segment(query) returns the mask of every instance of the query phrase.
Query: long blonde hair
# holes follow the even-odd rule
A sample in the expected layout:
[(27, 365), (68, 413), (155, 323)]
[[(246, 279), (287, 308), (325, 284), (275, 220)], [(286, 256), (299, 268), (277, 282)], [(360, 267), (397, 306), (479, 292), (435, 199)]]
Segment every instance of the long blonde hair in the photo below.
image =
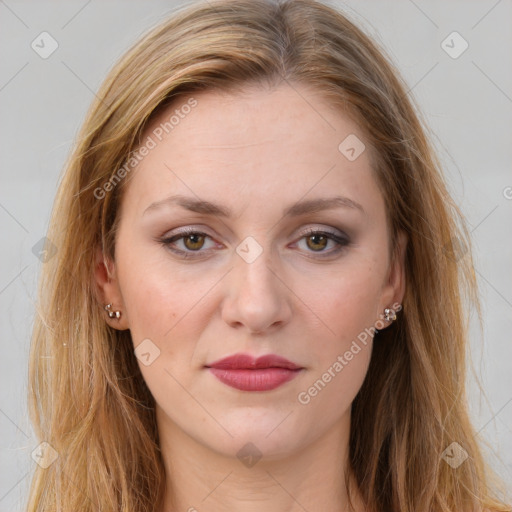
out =
[[(137, 365), (129, 332), (108, 327), (93, 281), (96, 249), (113, 258), (119, 202), (128, 180), (105, 187), (141, 143), (141, 135), (151, 119), (172, 100), (206, 89), (230, 90), (250, 84), (300, 83), (310, 85), (359, 123), (376, 153), (373, 169), (385, 199), (394, 245), (399, 229), (407, 232), (406, 292), (397, 321), (376, 336), (368, 375), (351, 409), (350, 467), (369, 512), (442, 512), (511, 511), (490, 492), (486, 469), (467, 412), (465, 390), (465, 354), (468, 335), (468, 305), (473, 305), (481, 318), (469, 236), (461, 213), (447, 192), (439, 163), (426, 136), (426, 128), (399, 74), (375, 43), (341, 13), (316, 1), (221, 0), (198, 3), (181, 9), (135, 44), (110, 72), (88, 114), (68, 162), (58, 190), (48, 234), (58, 253), (43, 266), (31, 349), (29, 399), (32, 420), (39, 440), (47, 442), (59, 457), (47, 469), (36, 467), (29, 498), (28, 511), (61, 511), (146, 512), (155, 510), (162, 503), (165, 481), (153, 400)], [(454, 441), (470, 456), (455, 470), (440, 455)]]

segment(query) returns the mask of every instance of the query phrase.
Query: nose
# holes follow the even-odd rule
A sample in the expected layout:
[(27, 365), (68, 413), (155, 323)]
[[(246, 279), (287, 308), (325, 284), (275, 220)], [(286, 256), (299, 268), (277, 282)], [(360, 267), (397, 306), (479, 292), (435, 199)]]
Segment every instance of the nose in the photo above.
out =
[(266, 334), (289, 323), (292, 313), (290, 284), (286, 282), (277, 270), (272, 267), (271, 253), (270, 249), (264, 249), (262, 253), (253, 261), (249, 263), (234, 252), (234, 268), (228, 275), (225, 284), (225, 298), (222, 304), (222, 319), (231, 327), (239, 329), (245, 329), (251, 334)]

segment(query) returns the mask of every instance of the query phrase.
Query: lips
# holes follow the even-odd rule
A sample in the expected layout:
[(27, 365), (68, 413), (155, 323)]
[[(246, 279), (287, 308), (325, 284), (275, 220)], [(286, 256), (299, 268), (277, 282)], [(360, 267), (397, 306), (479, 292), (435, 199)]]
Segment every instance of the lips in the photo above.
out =
[(213, 375), (225, 384), (239, 390), (248, 391), (265, 391), (274, 389), (293, 379), (303, 368), (284, 358), (273, 354), (262, 356), (257, 359), (247, 354), (237, 354), (218, 360), (206, 366)]

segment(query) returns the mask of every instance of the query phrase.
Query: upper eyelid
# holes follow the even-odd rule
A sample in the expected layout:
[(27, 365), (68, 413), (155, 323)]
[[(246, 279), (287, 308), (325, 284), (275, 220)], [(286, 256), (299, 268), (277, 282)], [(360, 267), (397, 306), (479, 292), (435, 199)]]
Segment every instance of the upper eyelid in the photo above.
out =
[[(349, 236), (343, 231), (337, 228), (331, 227), (313, 227), (311, 226), (299, 232), (296, 236), (300, 236), (302, 237), (310, 235), (308, 234), (324, 233), (330, 235), (342, 237), (349, 239)], [(160, 238), (164, 239), (168, 239), (175, 238), (179, 239), (189, 234), (198, 234), (205, 235), (210, 238), (215, 239), (215, 235), (210, 234), (202, 228), (189, 227), (185, 227), (180, 229), (181, 230), (171, 234), (165, 234)]]

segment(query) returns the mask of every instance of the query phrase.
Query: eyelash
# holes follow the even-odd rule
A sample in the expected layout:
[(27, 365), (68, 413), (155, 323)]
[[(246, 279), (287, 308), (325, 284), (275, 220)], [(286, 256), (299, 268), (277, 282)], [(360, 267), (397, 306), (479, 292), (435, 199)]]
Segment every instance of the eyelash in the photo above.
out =
[[(199, 258), (201, 253), (209, 252), (209, 250), (203, 251), (200, 249), (196, 251), (178, 249), (171, 247), (171, 244), (184, 238), (191, 235), (201, 235), (205, 237), (212, 238), (208, 234), (192, 228), (186, 228), (176, 235), (163, 237), (158, 240), (162, 245), (174, 253), (183, 257), (184, 259)], [(327, 252), (323, 251), (318, 251), (317, 253), (319, 258), (326, 258), (338, 253), (344, 249), (350, 242), (348, 238), (329, 231), (314, 228), (310, 228), (302, 233), (299, 240), (315, 235), (323, 236), (330, 240), (334, 241), (339, 246), (335, 249)], [(310, 251), (314, 254), (316, 251)]]

